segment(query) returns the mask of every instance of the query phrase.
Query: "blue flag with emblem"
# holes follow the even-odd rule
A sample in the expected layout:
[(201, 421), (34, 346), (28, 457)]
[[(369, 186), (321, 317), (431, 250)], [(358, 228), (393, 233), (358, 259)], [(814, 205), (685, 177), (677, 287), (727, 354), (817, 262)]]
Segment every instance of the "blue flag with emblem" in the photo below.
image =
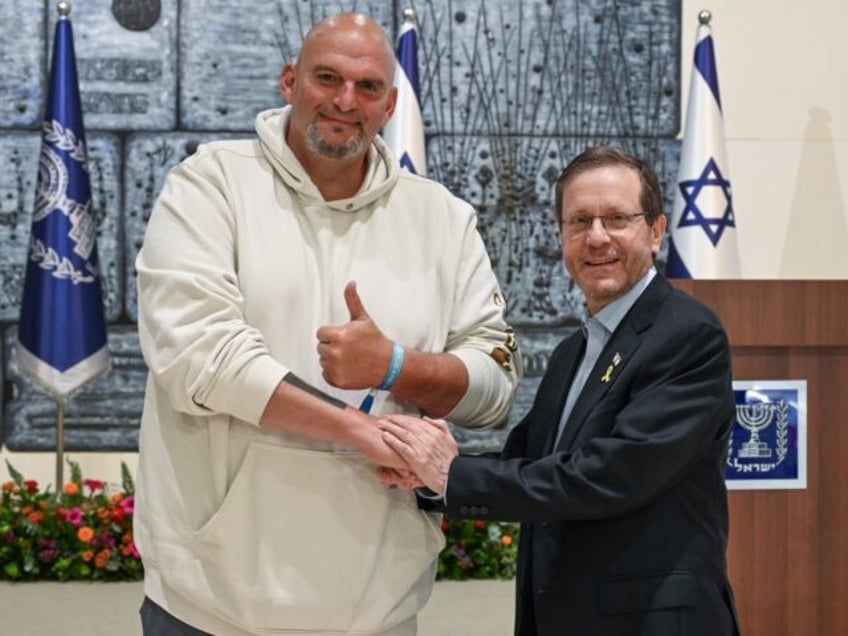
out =
[(426, 162), (424, 129), (420, 105), (417, 41), (417, 30), (414, 12), (407, 8), (404, 12), (404, 21), (398, 41), (397, 50), (397, 64), (394, 82), (398, 92), (397, 102), (394, 114), (384, 128), (382, 137), (398, 159), (402, 168), (419, 175), (426, 176)]
[(47, 100), (42, 131), (42, 141), (18, 335), (17, 358), (19, 368), (57, 396), (65, 396), (109, 369), (110, 365), (107, 342), (96, 241), (96, 225), (91, 208), (90, 180), (86, 162), (87, 154), (75, 60), (72, 30), (67, 5), (60, 5), (60, 17), (56, 25)]
[(670, 239), (666, 272), (669, 278), (724, 279), (739, 278), (741, 274), (737, 238), (737, 232), (723, 128), (723, 118), (713, 40), (709, 24), (711, 16), (706, 10), (699, 13), (699, 20), (684, 135), (672, 217), (670, 223)]

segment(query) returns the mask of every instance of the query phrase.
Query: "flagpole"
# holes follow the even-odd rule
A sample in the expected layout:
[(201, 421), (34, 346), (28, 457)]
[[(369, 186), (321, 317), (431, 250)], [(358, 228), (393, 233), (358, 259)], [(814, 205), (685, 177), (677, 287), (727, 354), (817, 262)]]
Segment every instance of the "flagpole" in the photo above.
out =
[(56, 478), (55, 485), (57, 494), (61, 493), (63, 485), (63, 467), (64, 445), (64, 399), (57, 397), (56, 400), (57, 410), (56, 433), (56, 465), (55, 470)]
[[(55, 466), (55, 488), (57, 496), (62, 492), (63, 484), (64, 441), (64, 398), (59, 396), (55, 396), (56, 408), (56, 443)], [(59, 20), (68, 20), (70, 15), (71, 7), (69, 3), (61, 0), (57, 5), (57, 12), (59, 16)]]
[[(64, 397), (56, 396), (55, 398), (57, 410), (56, 411), (56, 457), (55, 473), (56, 477), (55, 486), (57, 496), (62, 492), (63, 484), (64, 442)], [(71, 5), (63, 0), (58, 3), (57, 7), (57, 11), (59, 15), (59, 20), (69, 20), (69, 16), (71, 11)]]

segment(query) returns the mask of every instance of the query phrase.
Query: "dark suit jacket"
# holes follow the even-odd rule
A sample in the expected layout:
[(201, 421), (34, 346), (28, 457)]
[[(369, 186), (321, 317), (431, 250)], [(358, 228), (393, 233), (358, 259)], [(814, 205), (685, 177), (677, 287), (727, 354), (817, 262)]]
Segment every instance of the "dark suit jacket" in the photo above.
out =
[(566, 396), (586, 344), (581, 331), (564, 340), (553, 353), (531, 410), (510, 434), (500, 457), (458, 457), (451, 465), (446, 496), (448, 516), (521, 521), (515, 634), (522, 636), (721, 636), (737, 634), (735, 607), (726, 572), (728, 518), (724, 468), (734, 413), (729, 342), (719, 320), (709, 309), (673, 287), (658, 274), (635, 303), (604, 348), (575, 405), (557, 448), (551, 448)]

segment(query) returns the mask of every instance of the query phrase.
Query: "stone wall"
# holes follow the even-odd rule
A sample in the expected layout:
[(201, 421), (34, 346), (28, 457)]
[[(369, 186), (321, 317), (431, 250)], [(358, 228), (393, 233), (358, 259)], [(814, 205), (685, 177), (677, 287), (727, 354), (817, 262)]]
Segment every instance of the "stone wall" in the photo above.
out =
[[(419, 59), (429, 174), (477, 207), (483, 236), (508, 301), (509, 318), (518, 331), (528, 373), (516, 404), (503, 430), (459, 435), (466, 450), (497, 449), (508, 429), (527, 411), (553, 345), (577, 326), (584, 311), (582, 297), (565, 272), (552, 213), (552, 185), (567, 160), (589, 145), (612, 142), (646, 158), (655, 166), (664, 184), (674, 181), (679, 154), (680, 98), (680, 0), (382, 0), (88, 0), (74, 4), (71, 14), (89, 150), (89, 162), (113, 370), (69, 399), (65, 417), (65, 447), (69, 450), (135, 450), (146, 371), (135, 334), (136, 304), (134, 264), (149, 213), (167, 171), (207, 139), (251, 136), (254, 114), (281, 103), (276, 80), (283, 63), (294, 58), (308, 26), (331, 12), (354, 9), (371, 14), (394, 36), (407, 6), (415, 8), (420, 27)], [(15, 451), (54, 449), (55, 406), (51, 398), (17, 372), (14, 346), (38, 164), (41, 120), (56, 13), (54, 1), (9, 0), (0, 4), (0, 95), (0, 199), (0, 329), (3, 335), (0, 411), (0, 442)]]

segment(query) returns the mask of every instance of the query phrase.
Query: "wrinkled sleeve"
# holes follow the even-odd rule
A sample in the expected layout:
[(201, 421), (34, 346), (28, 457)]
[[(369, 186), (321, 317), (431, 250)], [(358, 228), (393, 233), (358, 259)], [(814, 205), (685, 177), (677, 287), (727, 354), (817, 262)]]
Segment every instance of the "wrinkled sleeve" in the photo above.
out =
[[(611, 419), (610, 433), (594, 437), (572, 451), (551, 453), (536, 459), (511, 454), (504, 458), (460, 457), (451, 464), (447, 494), (448, 514), (463, 518), (462, 506), (486, 507), (490, 518), (508, 521), (547, 521), (603, 519), (626, 514), (663, 496), (705, 457), (719, 458), (726, 446), (734, 411), (730, 374), (730, 350), (726, 335), (716, 323), (693, 323), (664, 335), (666, 339), (645, 366), (639, 368), (627, 393), (632, 397), (620, 411), (608, 411), (600, 404), (598, 418)], [(537, 420), (533, 409), (515, 429), (524, 433), (528, 426), (546, 424)]]
[(201, 146), (197, 153), (172, 170), (154, 207), (136, 263), (138, 292), (138, 325), (141, 350), (153, 380), (168, 395), (174, 410), (193, 415), (225, 413), (256, 425), (274, 389), (288, 370), (271, 357), (259, 331), (247, 324), (244, 317), (244, 303), (239, 286), (235, 248), (236, 218), (228, 203), (224, 181), (217, 171), (213, 155)]
[(513, 401), (522, 373), (522, 364), (514, 333), (507, 323), (505, 317), (506, 305), (482, 239), (477, 230), (476, 216), (471, 209), (464, 231), (462, 248), (457, 271), (450, 336), (445, 350), (460, 359), (466, 365), (470, 384), (465, 395), (446, 418), (457, 425), (470, 428), (486, 428), (504, 423)]

